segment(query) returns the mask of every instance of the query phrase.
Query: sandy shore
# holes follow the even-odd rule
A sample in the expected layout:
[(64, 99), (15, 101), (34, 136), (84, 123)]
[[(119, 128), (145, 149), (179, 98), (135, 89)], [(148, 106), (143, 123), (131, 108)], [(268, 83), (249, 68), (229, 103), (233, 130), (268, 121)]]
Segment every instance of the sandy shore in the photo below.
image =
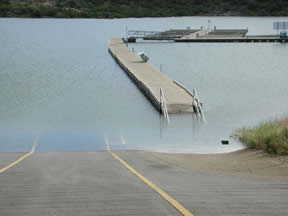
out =
[(288, 156), (281, 156), (269, 155), (261, 151), (249, 150), (242, 150), (235, 152), (231, 153), (219, 154), (182, 154), (160, 153), (151, 153), (156, 157), (162, 160), (180, 167), (187, 169), (220, 173), (226, 173), (239, 175), (266, 176), (271, 176), (288, 177)]

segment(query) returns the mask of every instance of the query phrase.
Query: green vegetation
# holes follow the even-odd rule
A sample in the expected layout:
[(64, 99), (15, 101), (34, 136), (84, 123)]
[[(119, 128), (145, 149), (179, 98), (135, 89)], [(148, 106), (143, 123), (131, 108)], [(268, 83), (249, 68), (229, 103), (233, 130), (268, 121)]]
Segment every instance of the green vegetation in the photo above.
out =
[(244, 128), (238, 131), (236, 137), (248, 147), (248, 148), (253, 149), (263, 150), (266, 152), (275, 154), (288, 155), (288, 118), (285, 119), (278, 121), (268, 122), (258, 126), (254, 128)]
[(47, 17), (70, 18), (111, 18), (134, 17), (156, 17), (179, 16), (185, 16), (208, 15), (216, 16), (221, 15), (254, 16), (288, 16), (288, 0), (222, 0), (152, 0), (148, 1), (130, 0), (0, 0), (0, 17)]

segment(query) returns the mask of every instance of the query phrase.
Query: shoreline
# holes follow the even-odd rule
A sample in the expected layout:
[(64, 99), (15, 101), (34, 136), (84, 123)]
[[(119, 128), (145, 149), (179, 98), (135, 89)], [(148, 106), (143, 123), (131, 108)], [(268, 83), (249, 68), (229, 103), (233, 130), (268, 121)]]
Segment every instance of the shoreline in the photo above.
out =
[[(246, 177), (284, 178), (288, 180), (288, 156), (275, 155), (266, 153), (260, 150), (243, 149), (232, 152), (212, 154), (182, 153), (173, 153), (155, 152), (144, 150), (111, 150), (117, 154), (132, 155), (142, 154), (146, 158), (152, 158), (160, 163), (166, 164), (172, 167), (177, 167), (191, 173), (203, 173), (219, 175), (237, 176)], [(60, 152), (35, 152), (34, 155), (38, 155), (40, 157), (44, 155), (55, 154), (64, 156), (72, 154), (75, 155), (89, 153), (87, 154), (102, 153), (108, 152), (105, 149), (100, 151)], [(9, 162), (12, 162), (25, 152), (1, 152), (1, 161), (3, 166)]]
[(263, 16), (254, 16), (242, 15), (244, 16), (238, 15), (192, 15), (190, 16), (150, 16), (136, 17), (130, 16), (132, 17), (39, 17), (19, 16), (0, 16), (0, 18), (11, 19), (57, 19), (61, 20), (66, 19), (73, 19), (71, 20), (78, 19), (83, 20), (85, 19), (90, 20), (94, 19), (99, 20), (105, 20), (124, 19), (146, 19), (144, 18), (151, 19), (171, 18), (187, 18), (191, 17), (195, 18), (198, 17), (217, 18), (229, 17), (230, 18), (287, 18), (287, 16), (275, 16), (271, 15)]
[(150, 152), (146, 152), (147, 154), (151, 154), (155, 157), (161, 160), (182, 168), (189, 169), (187, 170), (210, 172), (220, 174), (227, 174), (246, 176), (251, 176), (284, 177), (288, 177), (288, 156), (284, 156), (274, 155), (268, 154), (262, 151), (245, 149), (233, 152), (213, 154), (205, 154), (183, 153), (185, 154), (177, 153), (170, 153)]

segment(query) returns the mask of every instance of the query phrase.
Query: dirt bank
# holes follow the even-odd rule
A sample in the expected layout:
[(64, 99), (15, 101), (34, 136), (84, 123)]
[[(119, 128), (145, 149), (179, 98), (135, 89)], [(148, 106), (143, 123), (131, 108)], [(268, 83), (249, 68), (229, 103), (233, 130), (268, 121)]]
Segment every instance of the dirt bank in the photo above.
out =
[(231, 153), (219, 154), (180, 154), (158, 153), (151, 153), (156, 157), (167, 162), (186, 169), (205, 171), (221, 173), (238, 174), (242, 175), (265, 176), (282, 176), (288, 177), (288, 156), (281, 156), (269, 155), (260, 151), (250, 150), (242, 150), (235, 152)]

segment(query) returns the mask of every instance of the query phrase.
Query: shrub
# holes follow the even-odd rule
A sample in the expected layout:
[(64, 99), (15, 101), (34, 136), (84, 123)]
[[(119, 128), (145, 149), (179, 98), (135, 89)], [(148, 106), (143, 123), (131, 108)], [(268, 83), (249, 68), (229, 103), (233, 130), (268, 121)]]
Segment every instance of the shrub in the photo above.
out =
[(277, 154), (288, 154), (288, 119), (278, 121), (268, 122), (253, 128), (243, 128), (237, 131), (237, 136), (239, 140), (249, 148), (252, 149), (264, 150), (265, 152)]

